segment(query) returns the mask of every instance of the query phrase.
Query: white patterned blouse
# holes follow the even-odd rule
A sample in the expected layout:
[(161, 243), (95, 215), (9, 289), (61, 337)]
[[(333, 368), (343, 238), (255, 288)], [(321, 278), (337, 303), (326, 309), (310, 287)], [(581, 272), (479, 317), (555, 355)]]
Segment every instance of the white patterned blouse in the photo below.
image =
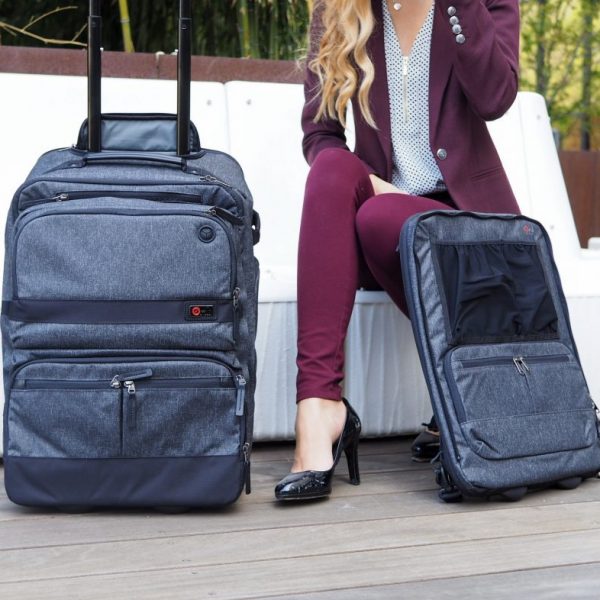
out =
[(408, 56), (403, 55), (389, 10), (387, 0), (382, 0), (383, 6), (385, 50), (390, 109), (393, 156), (393, 169), (392, 184), (414, 195), (425, 194), (447, 190), (443, 179), (430, 147), (429, 138), (429, 65), (434, 9), (433, 4)]

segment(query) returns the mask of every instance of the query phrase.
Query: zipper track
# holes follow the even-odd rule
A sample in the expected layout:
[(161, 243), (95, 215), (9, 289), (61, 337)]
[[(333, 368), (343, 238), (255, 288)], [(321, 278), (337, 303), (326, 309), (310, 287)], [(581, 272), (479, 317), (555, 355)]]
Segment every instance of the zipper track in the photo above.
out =
[[(203, 185), (210, 184), (225, 188), (231, 192), (230, 195), (237, 207), (238, 211), (242, 217), (245, 213), (243, 199), (245, 196), (242, 192), (233, 186), (220, 180), (213, 176), (209, 175), (198, 177), (192, 182), (177, 180), (168, 180), (159, 182), (153, 181), (150, 184), (147, 179), (143, 180), (131, 179), (122, 179), (115, 182), (116, 185), (148, 187), (163, 186), (188, 186), (196, 184)], [(18, 199), (16, 203), (18, 210), (22, 212), (20, 197), (25, 190), (39, 183), (62, 184), (107, 185), (106, 180), (98, 179), (81, 180), (75, 179), (56, 179), (45, 177), (39, 177), (28, 181), (19, 188), (16, 192), (14, 198)], [(114, 190), (115, 193), (120, 190)], [(138, 192), (141, 194), (145, 192)]]
[(410, 56), (402, 56), (402, 65), (403, 87), (403, 107), (404, 123), (407, 124), (409, 116), (408, 105), (408, 78), (409, 60)]
[(223, 367), (228, 370), (233, 379), (237, 375), (236, 371), (231, 367), (223, 362), (213, 358), (200, 355), (195, 357), (169, 357), (150, 355), (152, 356), (120, 356), (69, 358), (49, 358), (35, 359), (27, 362), (15, 369), (11, 378), (11, 388), (13, 388), (15, 380), (19, 373), (25, 368), (31, 365), (45, 363), (72, 364), (87, 364), (132, 363), (155, 362), (209, 362)]
[[(173, 388), (194, 389), (228, 388), (235, 389), (234, 379), (231, 375), (227, 377), (213, 376), (201, 378), (189, 378), (185, 377), (173, 379), (161, 378), (149, 378), (148, 380), (142, 379), (136, 381), (136, 387), (151, 389)], [(68, 389), (83, 390), (87, 389), (100, 390), (112, 390), (111, 382), (107, 380), (86, 380), (80, 381), (68, 380), (35, 379), (23, 380), (23, 385), (15, 389)], [(227, 383), (222, 379), (229, 379)]]
[(221, 217), (225, 220), (235, 225), (243, 225), (243, 219), (235, 215), (228, 210), (218, 206), (210, 205), (203, 203), (199, 194), (172, 192), (145, 192), (110, 190), (98, 190), (96, 191), (77, 191), (57, 193), (55, 196), (27, 202), (24, 206), (23, 211), (33, 207), (48, 204), (65, 202), (74, 200), (98, 198), (128, 198), (140, 200), (145, 200), (156, 201), (167, 204), (171, 203), (186, 204), (193, 204), (203, 208), (207, 208), (210, 213)]
[(195, 203), (206, 206), (199, 201), (201, 196), (197, 194), (182, 192), (139, 191), (115, 190), (103, 189), (105, 190), (77, 190), (60, 192), (51, 197), (47, 197), (34, 200), (25, 201), (21, 203), (20, 210), (23, 211), (33, 206), (73, 200), (92, 198), (115, 197), (142, 199), (159, 199), (164, 202), (176, 202), (175, 198), (180, 199), (184, 202)]
[[(509, 366), (514, 367), (513, 356), (504, 356), (500, 357), (493, 357), (474, 359), (464, 359), (460, 360), (461, 366), (464, 368), (472, 368), (482, 366)], [(569, 356), (566, 354), (556, 354), (552, 355), (520, 356), (518, 357), (522, 358), (529, 364), (569, 362)]]
[(13, 293), (15, 299), (19, 299), (17, 280), (17, 246), (21, 235), (26, 226), (39, 218), (67, 215), (115, 215), (138, 216), (165, 216), (186, 215), (206, 218), (218, 223), (223, 230), (228, 240), (230, 251), (230, 295), (233, 296), (236, 289), (237, 279), (236, 258), (235, 247), (232, 235), (220, 217), (210, 213), (204, 206), (200, 212), (182, 211), (165, 213), (156, 211), (139, 210), (133, 209), (129, 210), (101, 209), (85, 209), (66, 211), (61, 211), (51, 212), (39, 215), (35, 215), (23, 224), (15, 225), (16, 233), (12, 245), (12, 269)]

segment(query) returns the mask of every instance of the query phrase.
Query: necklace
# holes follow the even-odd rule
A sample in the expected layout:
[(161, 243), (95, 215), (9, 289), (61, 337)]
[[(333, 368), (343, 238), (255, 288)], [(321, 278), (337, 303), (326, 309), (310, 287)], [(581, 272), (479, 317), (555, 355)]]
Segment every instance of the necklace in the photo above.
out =
[(399, 2), (394, 2), (393, 4), (393, 8), (395, 11), (399, 11), (402, 7), (402, 4)]

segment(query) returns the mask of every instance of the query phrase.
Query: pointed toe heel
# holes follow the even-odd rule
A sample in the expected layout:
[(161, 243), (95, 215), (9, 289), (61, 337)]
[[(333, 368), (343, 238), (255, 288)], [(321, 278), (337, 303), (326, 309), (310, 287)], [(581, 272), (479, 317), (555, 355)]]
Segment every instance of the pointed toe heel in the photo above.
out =
[(333, 474), (343, 452), (347, 458), (350, 483), (358, 486), (360, 482), (358, 459), (358, 446), (361, 428), (361, 423), (357, 414), (344, 397), (342, 400), (346, 407), (347, 411), (346, 419), (343, 430), (337, 441), (333, 458), (333, 467), (326, 471), (305, 471), (297, 473), (290, 473), (279, 482), (275, 488), (275, 498), (280, 501), (297, 500), (311, 500), (328, 496), (331, 492)]

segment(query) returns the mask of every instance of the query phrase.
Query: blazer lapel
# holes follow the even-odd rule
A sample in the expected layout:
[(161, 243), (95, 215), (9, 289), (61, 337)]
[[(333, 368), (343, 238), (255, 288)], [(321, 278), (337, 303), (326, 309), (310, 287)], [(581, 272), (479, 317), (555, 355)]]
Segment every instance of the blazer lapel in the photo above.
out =
[(385, 52), (382, 0), (372, 0), (372, 7), (375, 20), (375, 27), (368, 43), (368, 50), (375, 69), (375, 76), (370, 93), (370, 104), (374, 119), (378, 129), (376, 130), (378, 139), (385, 157), (388, 171), (387, 176), (391, 178), (392, 166), (392, 152), (391, 131), (389, 98)]
[(430, 58), (429, 91), (430, 135), (430, 140), (434, 140), (442, 110), (442, 102), (444, 94), (451, 71), (453, 57), (456, 50), (455, 46), (454, 37), (450, 31), (449, 18), (441, 3), (435, 2)]

